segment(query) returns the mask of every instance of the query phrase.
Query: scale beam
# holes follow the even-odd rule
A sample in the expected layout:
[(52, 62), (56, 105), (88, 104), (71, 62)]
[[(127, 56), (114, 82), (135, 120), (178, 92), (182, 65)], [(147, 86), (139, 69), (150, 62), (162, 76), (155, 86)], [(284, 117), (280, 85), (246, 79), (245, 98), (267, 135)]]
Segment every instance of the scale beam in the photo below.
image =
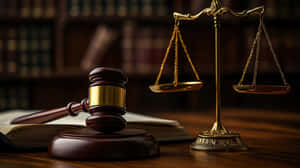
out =
[(229, 14), (236, 17), (240, 17), (255, 16), (260, 16), (264, 15), (264, 6), (260, 6), (253, 9), (248, 10), (244, 10), (240, 12), (236, 12), (231, 9), (226, 7), (222, 7), (218, 9), (214, 8), (206, 8), (194, 15), (188, 14), (183, 14), (176, 12), (173, 13), (174, 18), (178, 20), (195, 20), (199, 18), (201, 16), (205, 14), (208, 16), (214, 16), (212, 17), (218, 16), (222, 16), (228, 14)]

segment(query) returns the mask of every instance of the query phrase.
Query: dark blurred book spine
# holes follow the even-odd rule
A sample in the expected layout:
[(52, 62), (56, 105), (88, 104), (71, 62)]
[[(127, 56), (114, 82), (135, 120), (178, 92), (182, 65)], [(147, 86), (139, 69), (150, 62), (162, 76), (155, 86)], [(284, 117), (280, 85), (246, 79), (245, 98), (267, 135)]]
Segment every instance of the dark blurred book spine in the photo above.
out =
[(151, 73), (152, 67), (151, 60), (152, 40), (152, 31), (150, 27), (142, 27), (138, 33), (137, 31), (138, 37), (135, 44), (137, 45), (135, 54), (137, 62), (136, 63), (137, 68), (137, 72), (141, 74), (147, 74)]
[(22, 76), (34, 76), (45, 75), (51, 73), (52, 69), (52, 38), (51, 40), (52, 35), (51, 26), (47, 24), (35, 24), (33, 25), (23, 25), (18, 29), (19, 37), (18, 59), (19, 61), (19, 74)]
[(68, 11), (69, 15), (73, 17), (82, 16), (117, 16), (121, 17), (132, 16), (138, 17), (139, 16), (167, 16), (169, 13), (169, 0), (68, 0)]
[[(168, 43), (168, 39), (167, 35), (168, 33), (166, 29), (163, 28), (165, 27), (159, 27), (155, 29), (153, 34), (151, 58), (152, 69), (152, 73), (158, 73), (165, 53), (165, 51), (167, 48)], [(164, 68), (165, 70), (168, 69), (167, 64), (166, 64)]]
[(17, 71), (17, 41), (17, 32), (15, 28), (11, 27), (8, 28), (7, 37), (7, 72), (10, 73), (16, 73)]
[(152, 16), (153, 12), (151, 0), (141, 0), (141, 15), (144, 16)]
[(82, 11), (81, 15), (87, 17), (91, 15), (92, 9), (92, 4), (91, 0), (83, 0), (82, 3)]
[(68, 5), (69, 3), (69, 15), (73, 17), (80, 16), (80, 11), (81, 13), (80, 8), (80, 1), (78, 0), (69, 0), (68, 3), (69, 1)]
[(267, 18), (272, 18), (270, 19), (277, 18), (285, 19), (289, 18), (293, 18), (297, 16), (297, 14), (296, 14), (299, 10), (299, 4), (297, 8), (297, 3), (299, 3), (299, 1), (294, 2), (296, 1), (277, 0), (265, 0), (265, 6), (266, 10), (265, 15)]
[(238, 71), (239, 60), (238, 62), (239, 55), (238, 53), (239, 45), (238, 41), (239, 37), (238, 30), (232, 28), (230, 29), (225, 29), (226, 34), (225, 32), (223, 38), (223, 40), (225, 42), (221, 42), (221, 49), (223, 54), (222, 54), (224, 59), (221, 59), (221, 60), (223, 67), (223, 71), (227, 73), (239, 72)]
[(29, 32), (28, 28), (24, 25), (22, 25), (19, 29), (19, 64), (19, 73), (21, 76), (25, 76), (29, 75), (29, 53), (30, 55), (29, 50)]
[(276, 16), (276, 4), (275, 0), (265, 0), (265, 16), (268, 18), (275, 18)]
[(7, 9), (6, 5), (7, 1), (1, 0), (0, 3), (0, 17), (6, 17), (7, 15)]
[(43, 4), (44, 4), (43, 7), (45, 11), (44, 12), (44, 17), (49, 18), (54, 18), (56, 15), (56, 2), (58, 1), (54, 0), (42, 0), (44, 1)]
[(8, 17), (16, 17), (18, 14), (17, 9), (18, 11), (17, 6), (17, 0), (11, 0), (7, 1), (7, 13)]
[(29, 109), (30, 107), (30, 101), (29, 90), (29, 86), (28, 86), (24, 84), (23, 84), (17, 87), (19, 88), (17, 88), (18, 94), (16, 100), (17, 98), (17, 108), (25, 109)]
[(300, 1), (298, 0), (293, 0), (293, 9), (294, 17), (299, 19), (300, 17)]
[(4, 53), (5, 49), (4, 51), (5, 47), (5, 33), (3, 28), (1, 28), (0, 31), (0, 73), (6, 72), (5, 71), (5, 51)]
[(0, 111), (2, 111), (12, 109), (27, 109), (31, 106), (30, 105), (29, 86), (23, 83), (17, 84), (5, 83), (5, 84), (0, 86)]
[(294, 36), (297, 34), (295, 31), (291, 30), (284, 32), (280, 32), (281, 36), (283, 36), (281, 45), (279, 51), (278, 55), (279, 57), (279, 61), (281, 64), (285, 72), (290, 72), (297, 71), (296, 64), (294, 58), (295, 54), (296, 56), (297, 50), (295, 50), (295, 47), (297, 43), (294, 39), (294, 38), (298, 36)]
[(129, 0), (129, 6), (128, 4), (129, 10), (128, 15), (133, 16), (138, 16), (139, 14), (139, 10), (140, 12), (139, 8), (140, 10), (139, 5), (139, 0)]
[(123, 33), (122, 44), (122, 51), (123, 55), (122, 68), (125, 72), (129, 74), (133, 74), (134, 73), (136, 69), (135, 65), (135, 61), (134, 48), (136, 44), (134, 40), (135, 40), (135, 33), (136, 29), (135, 28), (136, 26), (134, 22), (128, 21), (126, 22), (125, 22), (123, 26), (123, 30), (122, 35)]
[(104, 4), (104, 0), (94, 0), (93, 3), (93, 15), (96, 16), (103, 16), (104, 14), (105, 8)]
[(41, 72), (44, 74), (50, 74), (52, 71), (52, 58), (51, 60), (52, 50), (51, 40), (52, 34), (51, 28), (49, 25), (45, 25), (41, 27), (40, 32), (39, 40), (40, 46), (39, 44), (40, 56), (40, 61), (39, 63), (41, 68)]
[[(123, 59), (122, 66), (123, 70), (130, 74), (140, 74), (145, 75), (154, 74), (158, 72), (169, 41), (168, 32), (163, 26), (156, 27), (142, 26), (138, 27), (134, 22), (126, 22), (123, 27), (123, 38), (122, 45)], [(165, 72), (166, 70), (168, 65), (165, 66)]]
[(128, 0), (117, 0), (117, 9), (116, 7), (117, 11), (117, 15), (123, 17), (128, 15)]
[(24, 18), (31, 18), (31, 17), (36, 19), (43, 18), (52, 18), (55, 16), (56, 12), (56, 3), (55, 5), (56, 0), (1, 0), (0, 3), (0, 17), (19, 18), (17, 17)]
[(31, 15), (32, 1), (30, 0), (22, 0), (20, 5), (21, 6), (20, 11), (21, 9), (20, 14), (20, 15), (22, 18), (26, 18), (31, 17)]
[(166, 0), (153, 0), (156, 1), (156, 7), (155, 9), (157, 16), (167, 16), (169, 14), (168, 1)]
[(116, 0), (106, 0), (105, 2), (106, 6), (105, 15), (108, 16), (114, 16), (116, 13)]
[(0, 111), (2, 111), (6, 110), (8, 106), (7, 99), (7, 90), (4, 86), (0, 86)]
[(285, 19), (286, 18), (287, 18), (292, 15), (292, 8), (288, 5), (292, 2), (285, 0), (277, 0), (276, 3), (276, 5), (277, 17)]
[(8, 102), (7, 102), (9, 107), (7, 108), (12, 109), (16, 109), (18, 108), (17, 101), (17, 87), (15, 86), (10, 86), (8, 89)]
[(30, 46), (31, 68), (30, 66), (31, 71), (31, 75), (36, 76), (40, 75), (40, 70), (41, 68), (39, 62), (40, 57), (39, 48), (39, 39), (38, 41), (39, 35), (39, 27), (36, 26), (38, 25), (32, 25), (30, 28), (30, 41), (29, 46)]
[(300, 43), (299, 38), (300, 40), (300, 34), (299, 30), (297, 30), (295, 35), (292, 36), (294, 37), (293, 42), (294, 45), (293, 50), (296, 51), (292, 54), (294, 54), (293, 59), (294, 57), (293, 61), (294, 60), (293, 62), (294, 68), (296, 72), (300, 72), (299, 66), (300, 58), (298, 52), (299, 54)]
[(35, 18), (41, 18), (43, 14), (43, 12), (46, 10), (42, 10), (42, 0), (33, 0), (33, 5), (31, 11), (32, 9), (32, 17)]

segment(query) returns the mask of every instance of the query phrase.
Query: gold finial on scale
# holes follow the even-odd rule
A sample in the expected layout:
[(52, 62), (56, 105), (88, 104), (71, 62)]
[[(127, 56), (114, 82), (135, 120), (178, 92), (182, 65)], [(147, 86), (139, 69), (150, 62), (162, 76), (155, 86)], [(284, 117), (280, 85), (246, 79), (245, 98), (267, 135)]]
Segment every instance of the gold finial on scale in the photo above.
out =
[[(173, 92), (197, 90), (201, 88), (202, 84), (195, 69), (182, 39), (179, 29), (180, 21), (185, 20), (190, 21), (195, 20), (204, 14), (213, 17), (215, 44), (215, 74), (216, 96), (216, 120), (211, 130), (199, 134), (195, 142), (190, 147), (195, 150), (215, 151), (244, 150), (248, 149), (247, 145), (240, 139), (240, 134), (231, 132), (226, 129), (221, 122), (221, 86), (220, 39), (220, 26), (219, 17), (228, 14), (236, 17), (259, 16), (260, 23), (257, 35), (252, 45), (250, 55), (247, 62), (241, 79), (238, 84), (233, 86), (234, 90), (240, 93), (259, 94), (284, 94), (289, 92), (290, 87), (286, 81), (284, 74), (277, 59), (277, 57), (272, 46), (270, 39), (263, 22), (264, 6), (260, 6), (249, 10), (244, 10), (240, 12), (236, 12), (227, 7), (223, 7), (220, 0), (212, 0), (210, 7), (202, 10), (198, 13), (194, 15), (175, 12), (173, 14), (175, 21), (174, 31), (161, 66), (160, 72), (154, 85), (150, 86), (150, 89), (154, 92)], [(283, 86), (269, 85), (256, 85), (256, 81), (260, 40), (260, 36), (263, 31), (265, 35), (275, 62), (284, 84)], [(177, 50), (178, 36), (180, 40), (197, 80), (197, 81), (179, 83), (178, 80), (177, 68), (178, 64), (178, 54)], [(175, 37), (175, 52), (174, 75), (174, 82), (169, 84), (159, 84), (159, 80), (161, 76), (170, 48), (170, 47)], [(254, 52), (256, 46), (256, 55), (254, 76), (252, 85), (242, 85), (243, 80)]]

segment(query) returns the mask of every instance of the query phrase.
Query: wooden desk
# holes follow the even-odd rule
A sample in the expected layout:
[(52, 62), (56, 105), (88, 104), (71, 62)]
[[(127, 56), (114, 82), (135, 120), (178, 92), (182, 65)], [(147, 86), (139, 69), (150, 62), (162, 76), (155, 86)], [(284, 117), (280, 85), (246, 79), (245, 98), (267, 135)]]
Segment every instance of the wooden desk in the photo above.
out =
[[(167, 144), (162, 144), (160, 157), (151, 158), (143, 160), (94, 162), (86, 161), (74, 161), (58, 160), (50, 157), (46, 152), (30, 153), (0, 153), (0, 167), (3, 168), (33, 168), (37, 167), (50, 168), (95, 168), (93, 167), (110, 168), (124, 167), (133, 168), (133, 167), (140, 168), (197, 168), (206, 167), (211, 168), (232, 167), (250, 167), (252, 168), (267, 167), (273, 168), (278, 167), (299, 167), (300, 163), (300, 114), (285, 112), (287, 111), (278, 112), (262, 110), (251, 110), (225, 109), (222, 114), (224, 124), (229, 130), (241, 133), (242, 138), (250, 147), (249, 151), (243, 152), (190, 152), (189, 147), (190, 142)], [(191, 134), (196, 136), (199, 132), (210, 128), (214, 120), (214, 110), (207, 112), (200, 112), (196, 113), (190, 112), (170, 112), (155, 114), (157, 116), (179, 120)]]

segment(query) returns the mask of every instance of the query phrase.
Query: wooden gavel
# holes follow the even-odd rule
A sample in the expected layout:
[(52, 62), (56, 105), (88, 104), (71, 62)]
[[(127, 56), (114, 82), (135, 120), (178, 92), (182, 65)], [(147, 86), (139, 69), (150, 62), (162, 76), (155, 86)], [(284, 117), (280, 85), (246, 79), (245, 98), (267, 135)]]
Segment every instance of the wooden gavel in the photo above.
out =
[(16, 118), (10, 124), (36, 124), (43, 123), (63, 117), (68, 115), (75, 116), (81, 111), (90, 113), (91, 114), (86, 120), (86, 126), (94, 130), (106, 133), (110, 133), (114, 132), (119, 131), (126, 127), (126, 120), (121, 116), (125, 114), (126, 106), (126, 90), (127, 78), (123, 72), (117, 69), (112, 68), (100, 67), (95, 67), (89, 74), (89, 99), (85, 98), (79, 103), (75, 102), (71, 102), (67, 104), (67, 106), (41, 112), (34, 113)]

